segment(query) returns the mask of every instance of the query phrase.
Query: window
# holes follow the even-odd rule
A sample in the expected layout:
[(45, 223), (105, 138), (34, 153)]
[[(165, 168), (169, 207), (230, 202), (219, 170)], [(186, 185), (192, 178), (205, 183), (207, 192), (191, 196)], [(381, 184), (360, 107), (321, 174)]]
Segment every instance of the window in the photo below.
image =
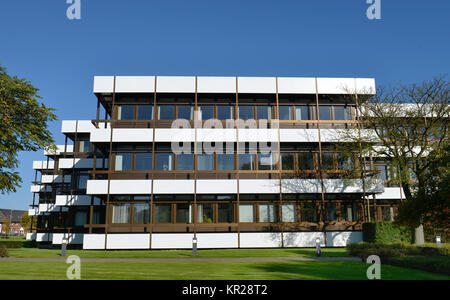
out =
[(173, 154), (171, 153), (158, 153), (156, 154), (157, 166), (157, 170), (165, 171), (169, 171), (173, 170)]
[(298, 159), (299, 169), (302, 170), (313, 170), (314, 168), (314, 154), (311, 152), (299, 152), (298, 155)]
[(281, 169), (284, 170), (294, 170), (294, 153), (281, 153)]
[(275, 222), (275, 207), (273, 204), (267, 203), (263, 203), (265, 204), (259, 204), (259, 222)]
[(337, 120), (350, 120), (350, 108), (346, 106), (334, 106), (334, 119)]
[(218, 222), (221, 223), (230, 223), (234, 222), (234, 217), (233, 204), (227, 203), (221, 203), (219, 204), (218, 205)]
[(139, 171), (147, 171), (152, 170), (152, 153), (137, 153), (135, 154), (136, 164), (136, 170)]
[(199, 107), (200, 112), (201, 110), (202, 116), (202, 120), (214, 119), (214, 106), (210, 105), (203, 105)]
[(101, 224), (101, 212), (97, 209), (94, 208), (94, 210), (92, 218), (92, 224)]
[(179, 223), (191, 223), (192, 221), (192, 210), (191, 208), (192, 206), (188, 204), (176, 204), (176, 222)]
[(239, 154), (239, 170), (255, 170), (255, 162), (254, 155), (252, 154)]
[(209, 204), (198, 204), (197, 207), (197, 221), (200, 223), (213, 223), (214, 218), (213, 215), (213, 204), (207, 203)]
[(149, 223), (150, 219), (150, 208), (149, 204), (145, 204), (141, 203), (143, 204), (134, 204), (134, 217), (133, 215), (134, 223), (137, 224), (145, 224)]
[(86, 224), (87, 222), (87, 215), (88, 215), (86, 211), (77, 211), (75, 214), (75, 218), (74, 225), (77, 226), (82, 226)]
[(322, 153), (322, 170), (334, 170), (334, 153), (327, 152), (323, 152), (325, 153)]
[(178, 155), (177, 156), (177, 170), (182, 170), (186, 171), (193, 170), (193, 154), (180, 154)]
[(218, 164), (218, 170), (234, 170), (234, 155), (232, 154), (217, 154)]
[(331, 106), (319, 106), (319, 116), (320, 120), (331, 120)]
[(356, 216), (355, 214), (356, 210), (353, 204), (351, 203), (342, 203), (341, 206), (341, 217), (342, 221), (346, 221), (351, 222), (356, 220)]
[(87, 187), (87, 182), (89, 179), (89, 175), (85, 174), (78, 174), (77, 179), (77, 188), (80, 189), (86, 189)]
[(117, 107), (117, 119), (120, 120), (134, 120), (134, 105), (121, 105)]
[(112, 205), (113, 211), (113, 218), (112, 223), (117, 224), (124, 224), (129, 223), (129, 216), (130, 204), (114, 204)]
[(115, 158), (115, 171), (127, 171), (132, 170), (132, 153), (116, 153)]
[(217, 119), (222, 120), (234, 119), (234, 107), (230, 105), (231, 106), (218, 106), (217, 109)]
[(272, 170), (276, 167), (274, 167), (273, 153), (271, 152), (267, 154), (258, 153), (258, 169), (261, 170)]
[(292, 107), (290, 106), (279, 106), (279, 119), (282, 120), (292, 120)]
[(238, 106), (238, 113), (239, 119), (244, 120), (254, 119), (253, 114), (253, 106), (249, 106), (243, 105), (242, 106)]
[(252, 204), (240, 204), (239, 207), (239, 222), (247, 222), (251, 223), (254, 222), (254, 205)]
[(386, 167), (385, 165), (378, 165), (377, 164), (376, 169), (381, 172), (378, 174), (378, 178), (382, 180), (387, 180), (387, 176)]
[(317, 214), (316, 207), (314, 203), (301, 203), (301, 221), (304, 222), (317, 222)]
[(158, 120), (173, 120), (174, 118), (174, 106), (172, 105), (161, 105), (159, 106), (158, 107)]
[(336, 203), (325, 203), (325, 206), (326, 220), (331, 221), (335, 221), (337, 220), (336, 215)]
[(353, 161), (351, 157), (343, 157), (341, 153), (339, 153), (337, 154), (338, 158), (338, 169), (343, 170), (351, 170), (353, 167)]
[(198, 165), (198, 170), (214, 170), (214, 155), (212, 154), (199, 154), (197, 155)]
[(286, 203), (282, 204), (282, 222), (296, 222), (296, 205), (294, 204), (293, 204)]
[(295, 108), (295, 112), (296, 120), (309, 120), (309, 107), (307, 106), (296, 106)]
[(194, 107), (190, 105), (178, 105), (178, 119), (194, 120), (193, 119)]
[(257, 114), (258, 120), (268, 120), (272, 119), (272, 107), (270, 106), (257, 106)]
[(171, 221), (171, 213), (172, 205), (170, 204), (155, 204), (155, 223), (170, 223)]
[(153, 106), (151, 105), (139, 105), (138, 108), (138, 120), (153, 120)]
[(79, 141), (79, 152), (91, 152), (92, 146), (90, 141)]
[(394, 221), (394, 208), (389, 206), (383, 206), (381, 207), (382, 213), (382, 220), (385, 222), (390, 222)]

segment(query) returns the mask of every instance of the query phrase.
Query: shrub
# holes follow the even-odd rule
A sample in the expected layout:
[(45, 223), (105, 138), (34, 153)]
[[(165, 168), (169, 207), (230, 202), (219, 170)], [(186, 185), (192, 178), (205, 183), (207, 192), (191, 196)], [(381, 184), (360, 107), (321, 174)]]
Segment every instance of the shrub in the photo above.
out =
[(443, 256), (430, 257), (420, 256), (404, 256), (402, 257), (393, 257), (386, 259), (383, 263), (396, 266), (417, 269), (437, 273), (444, 274), (450, 276), (450, 258)]
[(448, 256), (450, 250), (446, 247), (439, 248), (435, 247), (419, 246), (402, 243), (387, 244), (379, 243), (367, 243), (363, 242), (358, 244), (349, 244), (347, 247), (348, 254), (352, 256), (356, 256), (360, 257), (364, 259), (371, 255), (378, 255), (382, 259), (393, 257), (410, 256), (424, 256), (431, 257), (444, 256)]
[(0, 257), (9, 257), (8, 252), (6, 246), (2, 245), (0, 245)]
[(7, 248), (22, 248), (22, 243), (24, 242), (17, 240), (0, 240), (0, 247), (3, 246), (5, 246)]
[(396, 225), (392, 223), (382, 222), (370, 222), (368, 223), (363, 223), (362, 229), (363, 231), (363, 241), (370, 243), (412, 243), (412, 231), (408, 228)]

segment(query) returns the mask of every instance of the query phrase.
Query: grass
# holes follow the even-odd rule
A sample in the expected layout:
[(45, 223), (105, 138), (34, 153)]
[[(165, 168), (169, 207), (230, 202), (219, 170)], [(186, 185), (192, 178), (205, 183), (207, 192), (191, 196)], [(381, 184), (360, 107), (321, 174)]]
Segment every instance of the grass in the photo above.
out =
[[(97, 280), (104, 279), (112, 280), (116, 279), (139, 280), (147, 279), (170, 280), (295, 280), (321, 280), (334, 279), (361, 280), (366, 279), (367, 264), (353, 261), (330, 261), (312, 262), (285, 261), (281, 262), (148, 262), (81, 262), (81, 279)], [(48, 262), (0, 261), (0, 280), (11, 280), (15, 279), (30, 280), (58, 280), (66, 279), (66, 270), (69, 265), (63, 262)], [(381, 265), (381, 278), (385, 280), (401, 280), (405, 279), (422, 280), (440, 279), (449, 280), (448, 276), (434, 274), (421, 271), (391, 266)]]
[[(284, 249), (224, 249), (198, 250), (198, 258), (215, 257), (222, 257), (226, 258), (239, 257), (315, 257), (315, 249), (311, 248), (286, 248)], [(66, 255), (76, 255), (82, 258), (183, 258), (192, 257), (192, 250), (154, 250), (148, 251), (142, 250), (122, 250), (118, 251), (90, 250), (68, 250)], [(16, 248), (18, 249), (8, 249), (9, 257), (24, 258), (59, 258), (61, 253), (61, 249)], [(339, 257), (348, 256), (345, 248), (322, 248), (322, 257)]]

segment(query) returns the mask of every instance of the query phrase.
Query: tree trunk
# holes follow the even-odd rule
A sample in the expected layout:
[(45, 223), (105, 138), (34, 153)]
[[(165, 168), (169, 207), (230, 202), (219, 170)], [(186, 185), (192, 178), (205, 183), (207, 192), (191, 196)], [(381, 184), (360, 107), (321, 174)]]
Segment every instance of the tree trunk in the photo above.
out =
[(414, 243), (417, 245), (423, 245), (425, 243), (424, 238), (424, 233), (423, 226), (422, 224), (415, 228), (414, 233)]

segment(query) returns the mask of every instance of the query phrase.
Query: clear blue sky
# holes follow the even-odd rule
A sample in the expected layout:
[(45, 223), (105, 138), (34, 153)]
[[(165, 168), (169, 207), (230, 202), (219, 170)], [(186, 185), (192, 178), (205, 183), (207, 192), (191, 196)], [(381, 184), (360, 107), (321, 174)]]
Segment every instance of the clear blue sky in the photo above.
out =
[[(90, 119), (95, 117), (96, 99), (92, 92), (93, 75), (188, 75), (362, 77), (375, 77), (378, 84), (413, 83), (449, 72), (450, 34), (450, 0), (381, 0), (381, 20), (370, 20), (366, 18), (367, 0), (276, 0), (81, 0), (81, 20), (68, 20), (66, 16), (66, 0), (0, 0), (0, 61), (10, 74), (29, 79), (38, 88), (45, 104), (56, 109), (59, 120), (49, 125), (58, 143), (64, 143), (64, 137), (60, 132), (61, 120)], [(24, 181), (17, 193), (0, 195), (0, 208), (26, 209), (31, 202), (30, 184), (33, 179), (32, 161), (43, 159), (43, 152), (21, 153), (19, 171)]]

